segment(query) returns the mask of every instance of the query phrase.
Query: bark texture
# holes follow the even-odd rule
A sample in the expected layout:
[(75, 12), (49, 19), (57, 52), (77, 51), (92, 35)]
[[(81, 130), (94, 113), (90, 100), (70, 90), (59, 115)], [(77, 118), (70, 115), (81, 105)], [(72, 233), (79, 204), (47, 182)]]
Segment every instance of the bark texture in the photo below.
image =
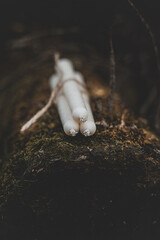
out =
[[(1, 79), (1, 84), (0, 109), (2, 135), (1, 139), (2, 153), (0, 180), (1, 229), (0, 233), (1, 239), (62, 239), (66, 237), (72, 239), (122, 239), (157, 239), (160, 234), (160, 210), (159, 206), (160, 196), (160, 140), (149, 128), (145, 119), (137, 119), (133, 116), (132, 111), (127, 109), (118, 94), (114, 94), (114, 103), (112, 112), (108, 114), (107, 109), (109, 90), (108, 86), (109, 78), (109, 59), (97, 50), (79, 42), (79, 36), (75, 29), (70, 30), (70, 40), (66, 36), (64, 30), (59, 33), (57, 29), (50, 31), (34, 33), (10, 42), (11, 51), (8, 56), (8, 63), (4, 69), (5, 74)], [(91, 103), (97, 125), (97, 131), (94, 136), (87, 138), (79, 134), (77, 137), (69, 137), (64, 134), (55, 106), (51, 107), (45, 115), (26, 132), (20, 133), (21, 126), (47, 102), (50, 92), (48, 81), (50, 75), (54, 72), (53, 53), (58, 50), (62, 56), (72, 59), (76, 68), (84, 74), (91, 97)]]

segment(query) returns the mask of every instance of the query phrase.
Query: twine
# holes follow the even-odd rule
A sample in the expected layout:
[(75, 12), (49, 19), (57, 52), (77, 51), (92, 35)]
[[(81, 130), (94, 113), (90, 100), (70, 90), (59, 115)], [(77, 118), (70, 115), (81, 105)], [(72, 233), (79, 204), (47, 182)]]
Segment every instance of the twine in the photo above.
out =
[(59, 54), (57, 53), (54, 55), (55, 59), (56, 66), (59, 71), (60, 75), (59, 79), (59, 83), (56, 86), (52, 91), (49, 99), (46, 105), (40, 110), (28, 121), (23, 125), (20, 131), (22, 132), (28, 129), (34, 123), (43, 115), (44, 115), (46, 111), (50, 108), (52, 104), (55, 104), (56, 99), (57, 95), (64, 85), (66, 83), (70, 81), (74, 81), (75, 82), (82, 87), (84, 92), (87, 94), (88, 94), (85, 88), (86, 87), (85, 84), (82, 83), (77, 80), (78, 79), (73, 78), (67, 79), (63, 81), (63, 72), (59, 66), (58, 62), (59, 56)]

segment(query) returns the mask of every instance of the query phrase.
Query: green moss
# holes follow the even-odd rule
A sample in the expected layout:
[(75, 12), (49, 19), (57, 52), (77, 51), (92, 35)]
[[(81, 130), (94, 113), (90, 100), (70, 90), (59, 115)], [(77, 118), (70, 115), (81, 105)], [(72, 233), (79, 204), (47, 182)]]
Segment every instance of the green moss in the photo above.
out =
[[(55, 163), (60, 163), (61, 170), (74, 169), (78, 168), (84, 170), (90, 166), (90, 169), (95, 168), (112, 169), (115, 171), (120, 171), (134, 167), (138, 162), (142, 165), (141, 170), (147, 163), (147, 158), (152, 157), (146, 178), (149, 179), (144, 180), (144, 175), (139, 176), (139, 182), (144, 181), (149, 181), (151, 185), (160, 180), (160, 177), (155, 174), (159, 172), (155, 171), (153, 161), (156, 160), (156, 167), (160, 168), (160, 163), (157, 158), (157, 154), (153, 155), (152, 151), (150, 154), (146, 151), (145, 136), (140, 129), (131, 130), (129, 126), (126, 133), (126, 128), (120, 129), (117, 127), (103, 129), (99, 127), (95, 135), (87, 139), (79, 134), (77, 137), (73, 138), (66, 136), (59, 124), (51, 130), (46, 128), (41, 130), (35, 125), (32, 130), (27, 132), (19, 137), (15, 143), (15, 148), (10, 156), (10, 160), (5, 163), (1, 175), (2, 188), (1, 190), (3, 198), (7, 198), (12, 195), (28, 182), (37, 180), (40, 174), (45, 176), (55, 171)], [(21, 151), (18, 149), (21, 143)], [(160, 147), (155, 145), (154, 148)], [(41, 125), (41, 121), (37, 125)]]
[[(112, 114), (109, 115), (107, 111), (107, 99), (109, 90), (104, 81), (92, 71), (85, 68), (82, 70), (87, 77), (87, 83), (90, 89), (92, 104), (95, 120), (102, 123), (97, 126), (97, 131), (94, 136), (87, 138), (79, 134), (74, 138), (66, 136), (62, 128), (55, 106), (51, 107), (48, 112), (23, 134), (19, 132), (21, 126), (47, 102), (50, 94), (48, 79), (53, 71), (53, 66), (50, 64), (41, 64), (38, 69), (31, 71), (26, 75), (18, 79), (15, 84), (10, 87), (7, 94), (13, 95), (12, 102), (4, 93), (3, 100), (6, 104), (3, 108), (4, 115), (2, 126), (4, 130), (4, 136), (9, 136), (4, 147), (5, 151), (5, 159), (2, 166), (0, 178), (1, 186), (0, 192), (1, 206), (5, 206), (10, 199), (16, 201), (17, 199), (22, 202), (31, 206), (34, 212), (46, 211), (45, 206), (49, 210), (50, 202), (54, 201), (53, 196), (47, 197), (48, 191), (44, 191), (52, 181), (60, 181), (59, 176), (63, 175), (72, 182), (76, 176), (88, 176), (94, 181), (95, 175), (98, 179), (101, 175), (109, 176), (112, 181), (118, 182), (119, 176), (125, 177), (124, 183), (131, 176), (134, 178), (130, 180), (130, 185), (134, 185), (136, 189), (142, 188), (143, 185), (153, 186), (160, 183), (160, 155), (159, 157), (160, 140), (145, 128), (139, 126), (138, 120), (135, 120), (130, 110), (125, 119), (125, 126), (121, 128), (121, 117), (125, 108), (120, 99), (114, 105)], [(56, 184), (53, 184), (53, 188), (56, 189)], [(106, 124), (102, 124), (105, 120)]]

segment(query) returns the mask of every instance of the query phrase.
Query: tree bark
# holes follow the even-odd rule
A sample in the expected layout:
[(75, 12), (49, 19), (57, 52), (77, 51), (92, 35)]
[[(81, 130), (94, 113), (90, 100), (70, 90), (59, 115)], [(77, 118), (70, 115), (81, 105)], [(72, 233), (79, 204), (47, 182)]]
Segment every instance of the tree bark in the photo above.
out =
[[(119, 95), (115, 93), (112, 113), (107, 112), (107, 102), (109, 93), (108, 82), (109, 72), (106, 67), (110, 61), (95, 49), (76, 42), (71, 41), (74, 31), (70, 29), (70, 41), (65, 41), (56, 33), (57, 29), (50, 31), (31, 34), (20, 40), (11, 41), (12, 51), (8, 56), (4, 71), (11, 71), (2, 78), (0, 88), (3, 93), (0, 97), (1, 113), (1, 123), (2, 135), (1, 139), (2, 151), (1, 171), (0, 175), (1, 229), (0, 233), (1, 239), (52, 239), (62, 239), (66, 237), (72, 239), (118, 239), (157, 239), (160, 234), (160, 210), (159, 206), (160, 196), (160, 139), (152, 132), (144, 119), (136, 119), (133, 115), (131, 109), (127, 110)], [(42, 108), (49, 98), (50, 92), (48, 81), (50, 75), (54, 72), (53, 53), (58, 50), (62, 56), (72, 59), (76, 68), (84, 74), (91, 97), (91, 103), (95, 119), (97, 123), (97, 133), (91, 137), (85, 137), (81, 135), (72, 138), (64, 134), (55, 106), (51, 107), (47, 113), (42, 117), (27, 131), (20, 133), (21, 126), (35, 114), (38, 110)]]

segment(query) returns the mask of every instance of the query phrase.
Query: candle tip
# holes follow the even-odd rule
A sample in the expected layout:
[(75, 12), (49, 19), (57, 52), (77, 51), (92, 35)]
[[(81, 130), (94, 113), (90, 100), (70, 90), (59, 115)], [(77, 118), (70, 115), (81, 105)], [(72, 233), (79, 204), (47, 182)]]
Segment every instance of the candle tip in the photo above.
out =
[(85, 122), (86, 121), (86, 117), (80, 117), (80, 122)]
[(83, 133), (84, 137), (85, 135), (86, 137), (91, 135), (91, 133), (87, 128)]
[(77, 136), (75, 135), (79, 132), (75, 131), (75, 129), (70, 129), (69, 133), (70, 133), (71, 136)]
[(72, 114), (74, 119), (78, 122), (85, 122), (88, 118), (88, 114), (86, 109), (81, 107), (79, 107), (75, 109)]

